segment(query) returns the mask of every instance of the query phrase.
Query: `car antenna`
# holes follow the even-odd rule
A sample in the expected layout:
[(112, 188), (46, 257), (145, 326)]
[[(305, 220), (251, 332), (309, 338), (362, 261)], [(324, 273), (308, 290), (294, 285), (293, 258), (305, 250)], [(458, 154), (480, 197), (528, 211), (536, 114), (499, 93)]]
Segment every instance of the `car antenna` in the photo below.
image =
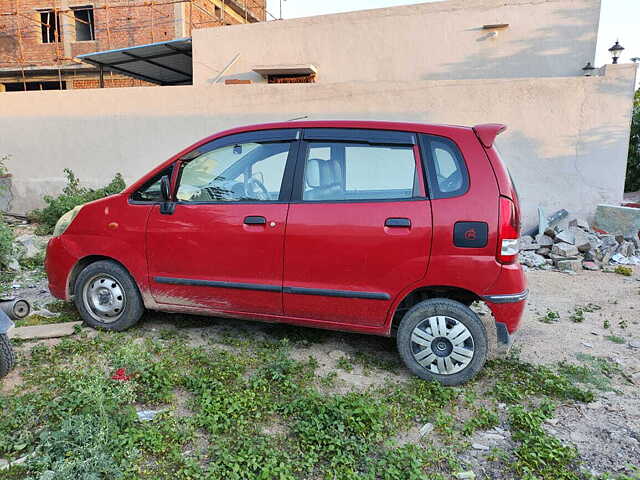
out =
[(298, 117), (287, 120), (288, 121), (294, 121), (306, 119), (308, 118), (308, 115), (303, 116), (299, 117)]

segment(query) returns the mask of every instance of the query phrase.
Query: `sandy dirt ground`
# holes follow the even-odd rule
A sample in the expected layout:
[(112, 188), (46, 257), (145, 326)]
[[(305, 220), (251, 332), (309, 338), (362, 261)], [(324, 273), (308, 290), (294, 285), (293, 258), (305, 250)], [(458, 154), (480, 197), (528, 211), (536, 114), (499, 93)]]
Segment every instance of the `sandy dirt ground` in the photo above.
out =
[[(549, 432), (577, 447), (588, 469), (595, 473), (622, 471), (628, 465), (640, 466), (640, 302), (640, 267), (636, 267), (631, 278), (612, 273), (590, 272), (571, 274), (552, 271), (527, 271), (530, 296), (521, 328), (515, 337), (514, 348), (518, 349), (523, 360), (539, 364), (553, 364), (562, 361), (579, 364), (581, 355), (603, 358), (618, 365), (622, 373), (612, 377), (612, 391), (599, 392), (596, 402), (583, 405), (565, 404), (558, 408), (556, 417), (546, 424)], [(312, 355), (319, 363), (318, 375), (324, 375), (334, 370), (339, 377), (334, 390), (341, 392), (360, 390), (387, 382), (405, 381), (410, 375), (400, 364), (393, 339), (309, 329), (295, 329), (295, 334), (302, 339), (293, 345), (291, 356), (303, 360)], [(223, 340), (230, 336), (254, 340), (290, 335), (292, 331), (283, 326), (214, 318), (193, 322), (181, 315), (147, 313), (141, 326), (145, 334), (154, 335), (164, 328), (178, 325), (194, 345), (219, 342), (221, 348), (232, 348)], [(337, 367), (339, 358), (354, 356), (358, 351), (372, 354), (396, 367), (393, 373), (386, 370), (366, 371), (356, 363), (350, 373)], [(17, 279), (15, 292), (43, 306), (50, 300), (44, 280), (33, 281)], [(499, 428), (487, 432), (479, 432), (472, 440), (492, 447), (513, 448), (508, 430)], [(495, 474), (485, 452), (471, 449), (465, 457), (480, 478), (503, 478)], [(3, 391), (19, 383), (19, 368), (4, 381)], [(397, 439), (402, 442), (418, 440), (417, 428)], [(547, 323), (541, 321), (549, 311), (559, 313), (559, 318)], [(576, 308), (585, 308), (579, 322), (575, 322)], [(25, 343), (19, 349), (29, 349), (36, 343)], [(307, 345), (304, 336), (314, 338)]]

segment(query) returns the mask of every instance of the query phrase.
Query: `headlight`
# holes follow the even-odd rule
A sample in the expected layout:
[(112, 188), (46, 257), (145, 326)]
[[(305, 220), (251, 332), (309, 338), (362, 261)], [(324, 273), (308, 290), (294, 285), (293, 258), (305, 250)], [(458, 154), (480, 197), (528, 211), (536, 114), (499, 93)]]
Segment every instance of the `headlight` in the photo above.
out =
[(53, 234), (54, 238), (56, 236), (62, 235), (73, 221), (80, 211), (83, 205), (79, 205), (74, 208), (63, 215), (57, 222), (54, 228)]

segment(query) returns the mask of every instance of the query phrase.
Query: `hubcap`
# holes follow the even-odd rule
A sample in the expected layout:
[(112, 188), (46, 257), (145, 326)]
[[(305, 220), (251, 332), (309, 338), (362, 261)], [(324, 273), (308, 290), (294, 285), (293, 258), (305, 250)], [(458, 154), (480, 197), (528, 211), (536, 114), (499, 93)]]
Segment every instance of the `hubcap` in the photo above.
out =
[(444, 375), (449, 375), (459, 372), (469, 365), (474, 355), (474, 343), (471, 333), (464, 324), (451, 317), (445, 316), (432, 316), (419, 323), (414, 329), (411, 336), (411, 349), (415, 360), (422, 366), (433, 373)]
[(118, 281), (112, 276), (105, 274), (98, 274), (85, 283), (83, 290), (83, 302), (88, 312), (97, 320), (103, 323), (112, 323), (118, 320), (123, 313), (126, 300), (124, 292)]

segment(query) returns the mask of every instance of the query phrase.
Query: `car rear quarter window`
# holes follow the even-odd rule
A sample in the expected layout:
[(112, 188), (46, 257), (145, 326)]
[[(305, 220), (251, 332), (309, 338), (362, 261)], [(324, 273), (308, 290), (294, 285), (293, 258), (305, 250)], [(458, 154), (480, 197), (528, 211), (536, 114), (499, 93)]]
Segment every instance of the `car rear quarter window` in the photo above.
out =
[(424, 165), (428, 175), (428, 181), (431, 198), (450, 198), (464, 194), (468, 189), (469, 182), (467, 169), (462, 154), (454, 142), (446, 138), (428, 135), (421, 135), (420, 141)]

